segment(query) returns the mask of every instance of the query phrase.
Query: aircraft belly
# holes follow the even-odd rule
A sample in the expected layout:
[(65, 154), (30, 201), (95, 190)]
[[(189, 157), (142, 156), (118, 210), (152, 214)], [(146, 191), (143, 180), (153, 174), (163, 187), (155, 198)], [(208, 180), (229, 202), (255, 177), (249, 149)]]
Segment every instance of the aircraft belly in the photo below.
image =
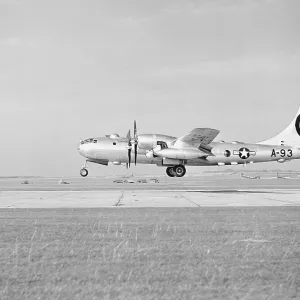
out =
[(117, 150), (99, 149), (93, 149), (89, 151), (86, 153), (86, 157), (92, 159), (106, 159), (110, 161), (119, 161), (123, 158), (121, 154), (121, 151)]
[(208, 166), (213, 165), (206, 159), (196, 159), (198, 160), (194, 159), (196, 160), (187, 160), (187, 161), (186, 165), (191, 166)]
[[(161, 158), (157, 158), (151, 159), (148, 158), (144, 155), (137, 154), (137, 163), (140, 164), (156, 164), (162, 160)], [(128, 163), (128, 156), (122, 156), (124, 155), (120, 156), (118, 161), (122, 163)], [(134, 153), (132, 153), (131, 156), (131, 163), (134, 163)], [(113, 161), (113, 159), (112, 157), (108, 160)]]

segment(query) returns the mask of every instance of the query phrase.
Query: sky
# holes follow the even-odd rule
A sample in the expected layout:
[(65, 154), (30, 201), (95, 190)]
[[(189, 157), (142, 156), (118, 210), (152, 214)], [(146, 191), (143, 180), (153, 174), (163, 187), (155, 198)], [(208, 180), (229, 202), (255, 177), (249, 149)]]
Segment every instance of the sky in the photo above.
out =
[[(300, 2), (296, 0), (150, 0), (117, 0), (0, 0), (0, 97), (1, 163), (0, 176), (15, 175), (26, 176), (77, 176), (84, 160), (77, 152), (76, 146), (80, 138), (116, 133), (125, 136), (128, 130), (133, 127), (133, 120), (137, 120), (139, 133), (159, 133), (181, 136), (196, 127), (211, 127), (221, 130), (217, 140), (254, 142), (270, 138), (286, 127), (291, 121), (300, 105)], [(125, 172), (123, 167), (105, 167), (91, 165), (92, 175)], [(154, 166), (139, 166), (136, 171), (165, 173)], [(261, 167), (280, 168), (285, 164), (272, 163)], [(299, 169), (300, 162), (290, 163), (286, 167)]]

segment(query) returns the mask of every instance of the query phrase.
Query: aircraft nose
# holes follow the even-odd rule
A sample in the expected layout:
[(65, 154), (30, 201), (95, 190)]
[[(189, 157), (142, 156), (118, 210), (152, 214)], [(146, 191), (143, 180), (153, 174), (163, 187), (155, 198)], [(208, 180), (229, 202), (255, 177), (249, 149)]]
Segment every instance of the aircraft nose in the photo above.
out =
[(77, 149), (80, 155), (83, 155), (85, 151), (83, 150), (85, 150), (83, 146), (84, 146), (82, 143), (81, 139), (78, 144), (77, 142)]
[(86, 150), (84, 143), (83, 144), (81, 140), (77, 145), (77, 149), (80, 155), (84, 156), (85, 158), (87, 153), (87, 148)]

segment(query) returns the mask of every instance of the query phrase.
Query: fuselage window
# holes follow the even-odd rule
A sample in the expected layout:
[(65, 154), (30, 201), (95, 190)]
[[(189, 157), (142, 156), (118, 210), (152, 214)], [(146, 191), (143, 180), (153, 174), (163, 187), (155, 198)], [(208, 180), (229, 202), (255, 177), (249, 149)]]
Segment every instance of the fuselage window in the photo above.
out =
[(231, 153), (229, 150), (225, 150), (224, 153), (225, 158), (226, 157), (230, 157)]
[(113, 142), (113, 145), (116, 145), (116, 142)]
[(92, 141), (95, 143), (97, 143), (97, 140)]

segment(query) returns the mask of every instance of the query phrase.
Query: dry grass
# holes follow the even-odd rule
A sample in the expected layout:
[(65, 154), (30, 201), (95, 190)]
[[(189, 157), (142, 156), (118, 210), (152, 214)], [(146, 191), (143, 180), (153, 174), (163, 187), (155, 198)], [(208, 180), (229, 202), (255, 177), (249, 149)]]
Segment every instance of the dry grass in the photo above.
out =
[(203, 299), (300, 299), (300, 209), (293, 207), (283, 208), (236, 208), (148, 209), (60, 209), (0, 210), (0, 229), (1, 235), (0, 260), (0, 299)]

